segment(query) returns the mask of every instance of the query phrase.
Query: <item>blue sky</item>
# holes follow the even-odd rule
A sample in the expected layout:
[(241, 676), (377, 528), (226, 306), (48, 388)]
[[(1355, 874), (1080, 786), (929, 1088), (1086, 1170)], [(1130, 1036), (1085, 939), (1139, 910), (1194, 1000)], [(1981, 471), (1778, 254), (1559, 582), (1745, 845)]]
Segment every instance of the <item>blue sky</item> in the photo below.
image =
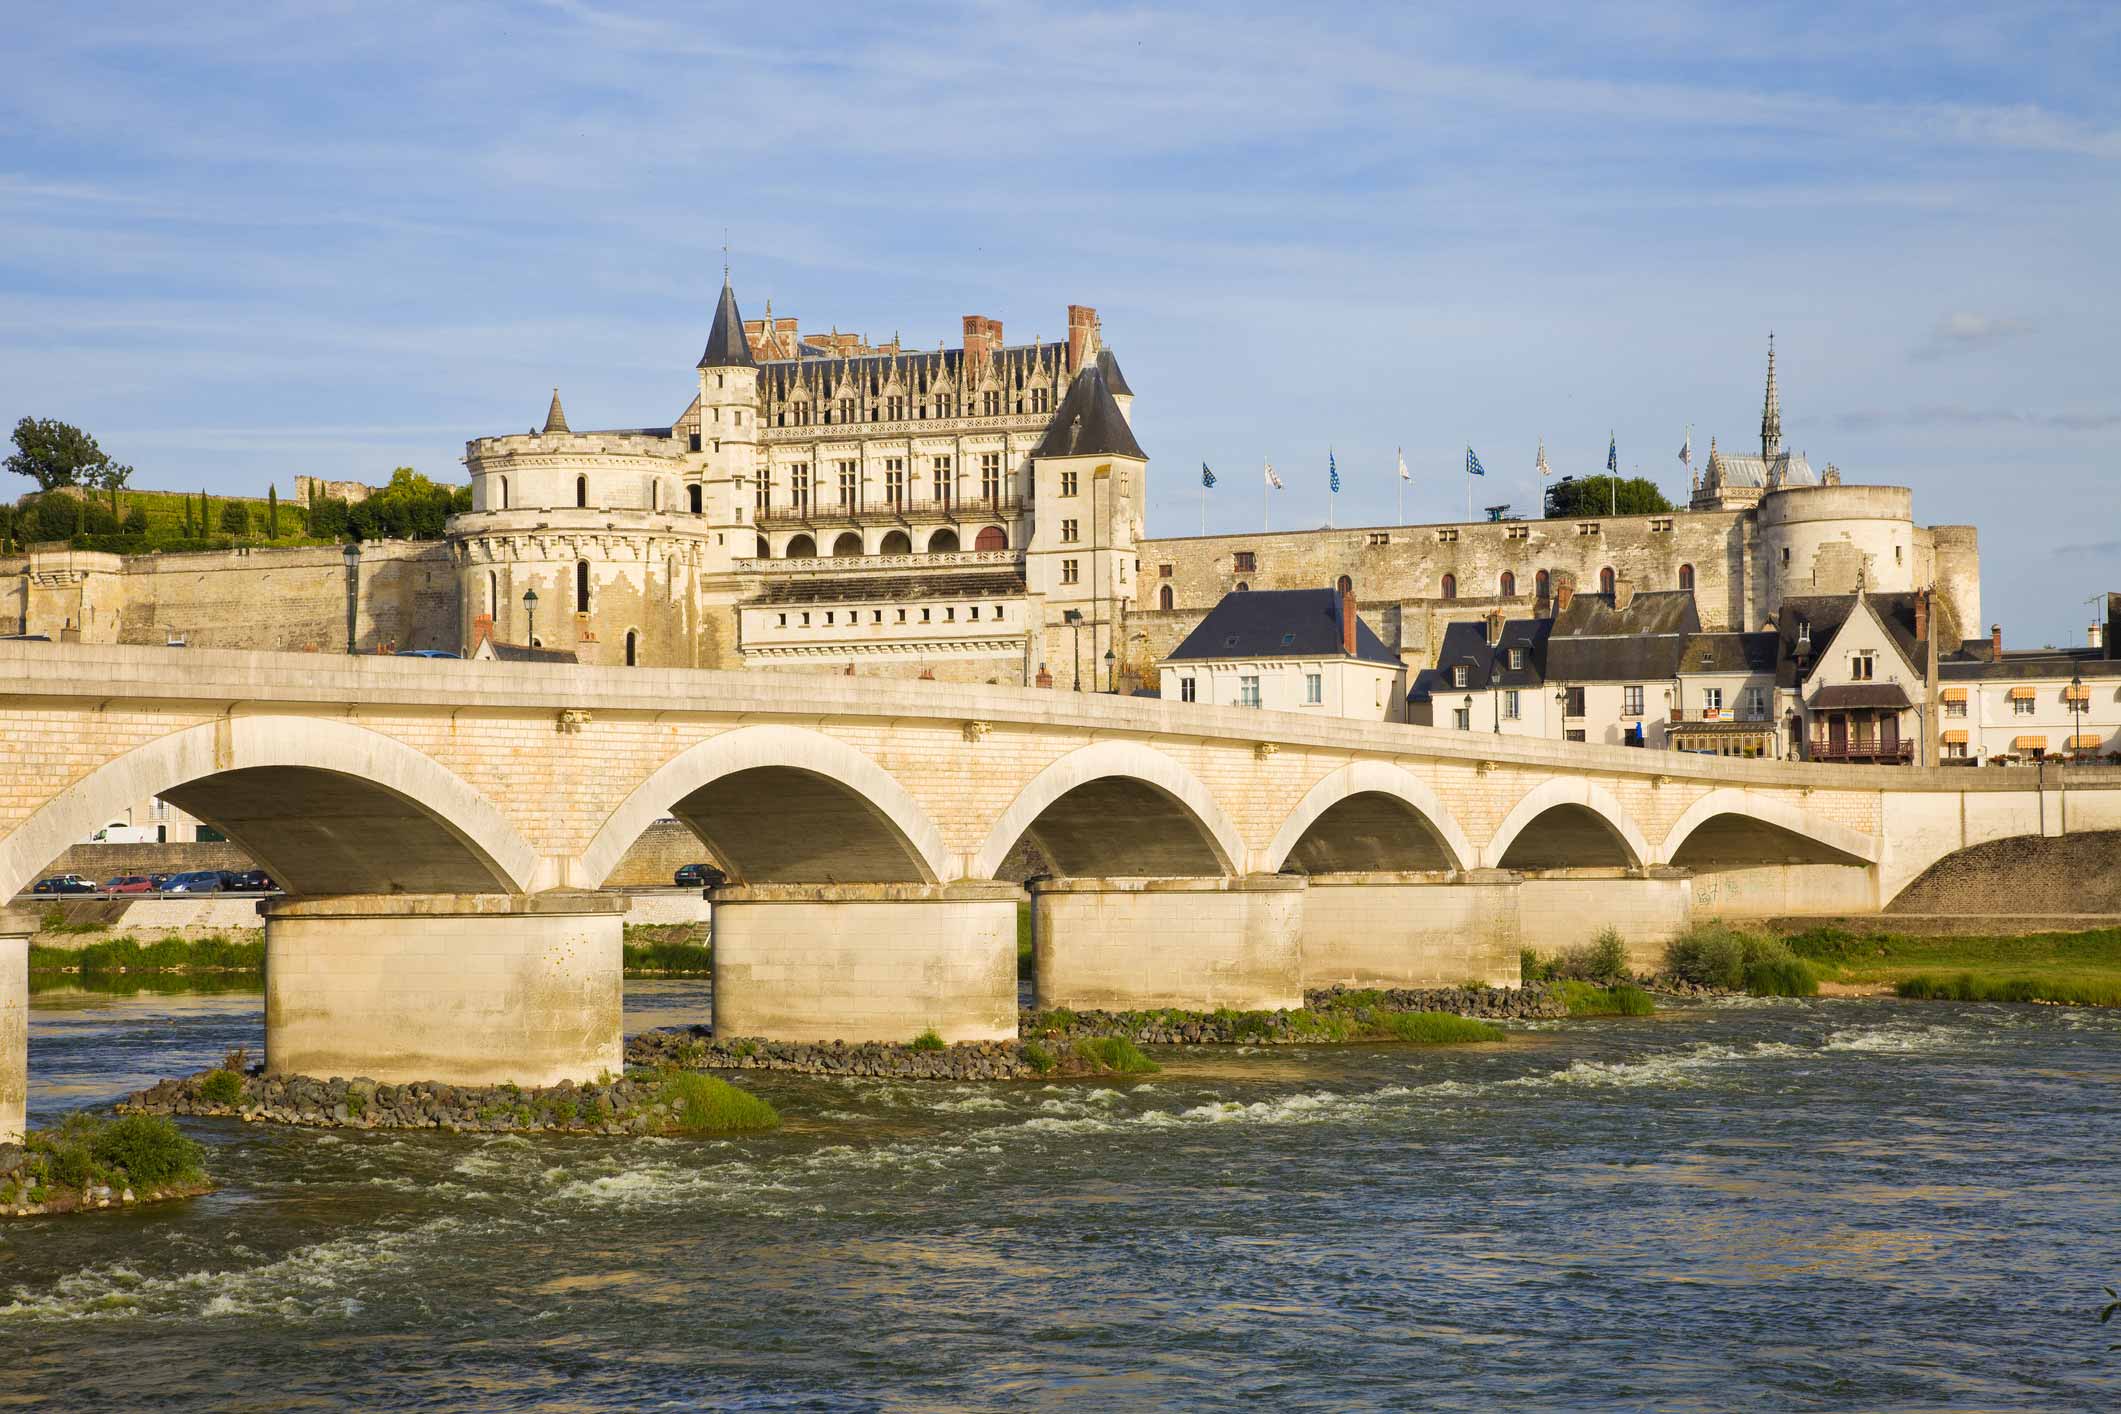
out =
[(466, 437), (530, 426), (557, 383), (576, 426), (663, 424), (684, 407), (728, 242), (742, 304), (932, 348), (970, 311), (1003, 319), (1008, 338), (1064, 338), (1067, 302), (1094, 304), (1137, 392), (1136, 428), (1152, 458), (1151, 533), (1197, 531), (1199, 462), (1218, 469), (1210, 528), (1257, 527), (1264, 458), (1282, 471), (1276, 526), (1322, 523), (1327, 446), (1340, 456), (1339, 524), (1390, 521), (1397, 445), (1413, 467), (1409, 521), (1462, 515), (1467, 443), (1491, 471), (1475, 498), (1534, 506), (1538, 439), (1558, 472), (1598, 470), (1612, 430), (1624, 464), (1681, 495), (1680, 436), (1756, 447), (1765, 339), (1777, 333), (1787, 442), (1850, 479), (1913, 486), (1920, 520), (1980, 525), (1986, 612), (2015, 644), (2081, 639), (2088, 595), (2121, 585), (2121, 363), (2111, 331), (2121, 313), (2121, 7), (2106, 5), (1097, 6), (730, 6), (566, 0), (543, 4), (35, 5), (9, 0), (10, 82), (0, 93), (0, 419), (52, 415), (85, 425), (148, 486), (253, 492), (301, 473), (379, 479), (398, 463), (452, 478)]

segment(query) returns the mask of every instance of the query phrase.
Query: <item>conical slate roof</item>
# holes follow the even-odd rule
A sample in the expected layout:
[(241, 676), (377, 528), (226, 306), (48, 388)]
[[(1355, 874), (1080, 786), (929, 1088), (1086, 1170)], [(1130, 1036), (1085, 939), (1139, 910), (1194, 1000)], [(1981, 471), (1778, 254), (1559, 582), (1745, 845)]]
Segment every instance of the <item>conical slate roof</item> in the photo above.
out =
[(542, 434), (568, 433), (570, 429), (568, 425), (557, 389), (555, 387), (550, 404), (546, 420), (542, 430)]
[(1115, 355), (1107, 348), (1098, 353), (1096, 363), (1104, 377), (1108, 389), (1115, 397), (1131, 395), (1132, 391), (1119, 366)]
[(1103, 374), (1094, 362), (1077, 374), (1034, 455), (1044, 457), (1117, 455), (1145, 461), (1147, 459), (1112, 396)]
[(728, 367), (753, 367), (755, 363), (731, 287), (726, 276), (705, 349), (697, 368)]

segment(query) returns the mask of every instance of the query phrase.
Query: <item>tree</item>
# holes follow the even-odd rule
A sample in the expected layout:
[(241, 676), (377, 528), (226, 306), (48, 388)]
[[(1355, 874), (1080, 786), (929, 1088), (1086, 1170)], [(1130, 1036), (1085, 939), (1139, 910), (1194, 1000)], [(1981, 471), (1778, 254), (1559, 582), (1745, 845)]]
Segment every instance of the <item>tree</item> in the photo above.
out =
[(147, 513), (144, 508), (136, 502), (127, 510), (123, 523), (124, 533), (136, 536), (145, 536), (149, 525)]
[(113, 490), (129, 478), (132, 468), (113, 462), (90, 435), (69, 424), (55, 420), (23, 417), (14, 428), (13, 441), (18, 450), (5, 460), (6, 470), (33, 479), (40, 490), (48, 491), (61, 486), (80, 485)]
[(221, 515), (220, 526), (224, 532), (240, 537), (247, 536), (250, 530), (250, 518), (247, 505), (239, 500), (231, 499), (225, 502)]
[(268, 539), (277, 539), (279, 535), (279, 519), (276, 483), (269, 485), (266, 534)]
[(1643, 478), (1618, 479), (1607, 474), (1566, 480), (1547, 489), (1545, 514), (1552, 518), (1669, 513), (1674, 509), (1655, 483)]

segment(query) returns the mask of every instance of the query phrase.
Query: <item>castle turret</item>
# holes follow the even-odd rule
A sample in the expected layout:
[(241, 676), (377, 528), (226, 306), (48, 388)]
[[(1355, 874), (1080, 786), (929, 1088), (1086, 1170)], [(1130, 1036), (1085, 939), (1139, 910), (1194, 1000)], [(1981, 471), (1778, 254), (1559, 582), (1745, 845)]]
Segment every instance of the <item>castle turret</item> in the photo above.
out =
[(702, 513), (716, 531), (710, 570), (727, 570), (735, 559), (752, 554), (756, 548), (751, 487), (756, 465), (758, 372), (727, 272), (705, 349), (698, 363)]
[(1062, 630), (1071, 611), (1091, 633), (1081, 648), (1094, 672), (1101, 670), (1105, 651), (1128, 652), (1115, 630), (1138, 594), (1139, 556), (1137, 537), (1144, 507), (1147, 460), (1094, 357), (1077, 374), (1033, 456), (1035, 496), (1032, 537), (1025, 560), (1025, 576), (1033, 593), (1043, 595), (1048, 606), (1047, 640), (1042, 662), (1065, 662), (1076, 649), (1072, 629)]

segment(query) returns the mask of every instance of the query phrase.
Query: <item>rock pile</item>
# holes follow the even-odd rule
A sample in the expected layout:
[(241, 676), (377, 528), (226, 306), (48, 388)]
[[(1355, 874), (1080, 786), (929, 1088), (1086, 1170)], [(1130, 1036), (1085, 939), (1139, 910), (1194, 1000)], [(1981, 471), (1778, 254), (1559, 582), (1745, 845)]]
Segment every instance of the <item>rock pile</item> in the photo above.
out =
[(1351, 1005), (1359, 998), (1363, 1003), (1385, 1010), (1412, 1012), (1445, 1012), (1478, 1019), (1499, 1021), (1556, 1019), (1568, 1016), (1568, 1007), (1559, 988), (1549, 983), (1532, 983), (1521, 987), (1505, 988), (1469, 986), (1416, 989), (1359, 989), (1340, 986), (1306, 991), (1306, 1005), (1317, 1010)]
[(665, 1133), (673, 1129), (672, 1109), (659, 1098), (659, 1085), (653, 1077), (627, 1077), (603, 1083), (562, 1082), (552, 1087), (526, 1088), (508, 1084), (480, 1087), (432, 1083), (386, 1084), (367, 1079), (242, 1075), (230, 1100), (227, 1070), (211, 1070), (159, 1083), (118, 1103), (120, 1113), (232, 1117), (307, 1126), (364, 1129), (440, 1129), (456, 1132), (491, 1133), (546, 1131), (609, 1135)]
[(627, 1064), (653, 1068), (777, 1070), (805, 1074), (892, 1079), (941, 1080), (1010, 1080), (1105, 1073), (1099, 1065), (1071, 1049), (1014, 1041), (965, 1042), (931, 1049), (900, 1043), (783, 1042), (749, 1038), (715, 1039), (707, 1026), (688, 1026), (639, 1033), (628, 1042)]

